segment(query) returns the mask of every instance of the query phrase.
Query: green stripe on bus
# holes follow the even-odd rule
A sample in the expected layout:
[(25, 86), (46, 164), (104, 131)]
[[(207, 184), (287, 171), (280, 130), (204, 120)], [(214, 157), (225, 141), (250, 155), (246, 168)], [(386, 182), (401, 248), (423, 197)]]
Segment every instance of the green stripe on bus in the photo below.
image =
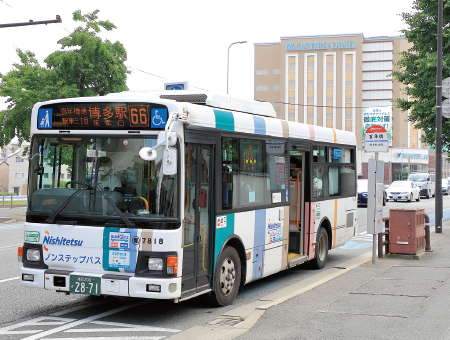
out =
[(222, 216), (226, 216), (226, 223), (224, 227), (219, 227), (218, 229), (217, 222), (216, 220), (215, 231), (215, 249), (214, 264), (214, 268), (215, 268), (218, 257), (224, 243), (227, 239), (230, 236), (234, 234), (234, 217), (235, 217), (234, 213), (226, 215), (221, 215), (217, 216), (218, 218)]
[(216, 128), (219, 128), (223, 130), (230, 131), (234, 131), (234, 118), (232, 112), (219, 110), (214, 109), (213, 111), (214, 111), (216, 122)]

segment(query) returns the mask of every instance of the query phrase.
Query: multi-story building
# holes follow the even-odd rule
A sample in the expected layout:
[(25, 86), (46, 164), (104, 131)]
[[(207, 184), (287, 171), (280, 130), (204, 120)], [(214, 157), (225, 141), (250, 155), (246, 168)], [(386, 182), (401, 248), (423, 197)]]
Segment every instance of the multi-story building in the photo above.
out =
[(402, 167), (411, 171), (428, 172), (429, 153), (427, 145), (421, 142), (421, 131), (408, 121), (409, 112), (404, 112), (396, 108), (395, 99), (406, 98), (401, 89), (403, 85), (397, 82), (392, 75), (400, 56), (399, 52), (406, 51), (411, 45), (402, 36), (365, 38), (362, 33), (354, 34), (281, 37), (280, 42), (255, 44), (255, 99), (273, 103), (278, 117), (288, 120), (355, 132), (358, 144), (358, 172), (367, 179), (368, 159), (373, 158), (375, 154), (364, 152), (364, 132), (372, 125), (382, 125), (388, 132), (389, 152), (379, 154), (379, 159), (385, 160), (385, 183), (389, 183), (398, 176)]
[(28, 185), (28, 158), (23, 156), (23, 148), (29, 146), (29, 143), (24, 143), (19, 147), (18, 142), (15, 138), (10, 144), (0, 150), (0, 187), (2, 192), (10, 192), (19, 195), (27, 195)]

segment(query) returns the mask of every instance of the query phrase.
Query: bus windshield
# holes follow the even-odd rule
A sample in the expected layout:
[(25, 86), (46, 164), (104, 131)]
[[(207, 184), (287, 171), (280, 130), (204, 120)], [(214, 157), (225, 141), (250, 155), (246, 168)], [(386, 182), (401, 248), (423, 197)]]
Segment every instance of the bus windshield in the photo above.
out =
[[(144, 147), (151, 147), (157, 144), (156, 137), (136, 138), (111, 137), (105, 138), (59, 137), (61, 138), (34, 136), (30, 152), (29, 197), (29, 212), (40, 212), (50, 215), (63, 205), (68, 204), (60, 213), (78, 216), (104, 217), (119, 218), (117, 207), (126, 217), (157, 218), (178, 218), (177, 175), (163, 175), (161, 170), (163, 146), (156, 148), (158, 156), (154, 161), (144, 161), (139, 156), (139, 150)], [(105, 194), (112, 199), (107, 201)], [(71, 198), (69, 205), (66, 201)]]

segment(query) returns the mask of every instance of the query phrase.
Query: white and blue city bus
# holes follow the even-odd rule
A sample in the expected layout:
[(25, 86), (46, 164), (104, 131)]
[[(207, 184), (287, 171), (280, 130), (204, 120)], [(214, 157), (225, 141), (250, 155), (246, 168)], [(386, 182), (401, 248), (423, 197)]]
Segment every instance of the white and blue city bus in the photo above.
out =
[(18, 249), (22, 256), (21, 285), (75, 294), (106, 295), (181, 301), (207, 293), (216, 305), (232, 304), (240, 287), (248, 283), (308, 261), (318, 268), (325, 266), (329, 250), (341, 246), (355, 234), (356, 218), (356, 139), (354, 133), (277, 119), (272, 104), (208, 93), (189, 91), (162, 91), (158, 92), (127, 92), (98, 97), (71, 98), (37, 103), (32, 110), (28, 205), (24, 230), (24, 245)]

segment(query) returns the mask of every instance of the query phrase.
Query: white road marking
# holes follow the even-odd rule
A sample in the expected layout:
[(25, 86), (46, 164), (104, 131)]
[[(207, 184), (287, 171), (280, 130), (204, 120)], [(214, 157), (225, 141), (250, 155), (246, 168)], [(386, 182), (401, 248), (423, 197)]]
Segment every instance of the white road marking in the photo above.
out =
[(24, 225), (24, 223), (20, 223), (22, 224), (16, 224), (4, 225), (0, 225), (0, 230), (6, 229), (4, 230), (11, 229), (22, 228)]
[[(159, 340), (165, 338), (165, 336), (150, 337), (148, 336), (130, 336), (124, 337), (122, 336), (118, 339), (123, 340)], [(82, 340), (110, 340), (115, 338), (107, 337), (83, 337)], [(66, 337), (62, 338), (44, 338), (41, 340), (80, 340), (80, 338), (71, 338)]]
[[(58, 326), (76, 320), (76, 319), (63, 318), (51, 317), (39, 317), (34, 319), (20, 323), (5, 327), (0, 329), (0, 334), (14, 335), (15, 334), (30, 334), (37, 333), (42, 331), (42, 329), (35, 329), (16, 331), (12, 330), (15, 329), (20, 328), (28, 326), (41, 326), (56, 325)], [(52, 320), (50, 321), (43, 321), (45, 320)]]
[(132, 328), (141, 328), (143, 327), (148, 329), (152, 327), (154, 331), (172, 332), (176, 333), (181, 331), (179, 330), (167, 328), (163, 328), (150, 326), (145, 326), (132, 324), (113, 322), (97, 321), (93, 321), (92, 324), (104, 325), (111, 326), (116, 326)]
[(102, 333), (109, 332), (168, 332), (177, 333), (181, 331), (179, 330), (178, 330), (162, 328), (147, 326), (137, 326), (139, 327), (134, 327), (128, 328), (130, 327), (122, 328), (97, 328), (85, 329), (87, 328), (79, 329), (70, 329), (63, 332), (67, 333), (85, 333), (104, 332)]
[(76, 311), (86, 308), (94, 306), (101, 304), (103, 304), (107, 301), (102, 301), (98, 302), (95, 302), (91, 303), (88, 305), (83, 305), (70, 308), (60, 311), (49, 314), (52, 316), (59, 316), (70, 313)]
[(20, 244), (16, 245), (3, 247), (0, 247), (0, 251), (3, 250), (9, 250), (11, 248), (15, 248), (23, 245), (24, 244)]
[(362, 232), (364, 233), (359, 233), (354, 235), (350, 240), (357, 240), (368, 241), (372, 242), (373, 238), (373, 234), (369, 234), (366, 232)]
[(0, 280), (0, 283), (6, 282), (19, 279), (21, 277), (14, 277), (12, 278), (11, 278)]
[[(177, 333), (182, 331), (180, 330), (166, 328), (114, 322), (94, 321), (90, 321), (116, 313), (148, 302), (149, 301), (144, 301), (131, 305), (125, 306), (81, 320), (77, 320), (72, 318), (64, 318), (52, 316), (44, 316), (2, 328), (0, 328), (0, 334), (9, 335), (36, 334), (24, 339), (39, 339), (57, 332), (87, 333), (102, 332), (147, 332), (162, 332)], [(148, 335), (144, 337), (140, 336), (117, 336), (121, 339), (150, 339), (159, 340), (167, 336), (156, 336), (152, 337)], [(85, 323), (90, 323), (98, 325), (103, 325), (108, 327), (88, 329), (86, 328), (78, 329), (70, 329)], [(35, 329), (40, 326), (56, 326), (58, 327), (47, 331), (40, 329)], [(112, 337), (105, 337), (83, 338), (84, 340), (91, 339), (111, 339)], [(27, 326), (39, 326), (31, 329), (23, 330)], [(76, 339), (74, 338), (60, 338), (63, 339)], [(51, 339), (55, 340), (55, 338), (44, 338)], [(14, 330), (20, 328), (21, 330)], [(111, 326), (115, 326), (113, 329)]]
[(134, 307), (148, 303), (148, 300), (146, 300), (133, 304), (124, 306), (105, 312), (95, 315), (79, 320), (65, 324), (59, 327), (42, 332), (22, 339), (23, 340), (32, 340), (41, 339), (49, 335), (64, 331), (66, 330), (101, 318), (115, 314)]

